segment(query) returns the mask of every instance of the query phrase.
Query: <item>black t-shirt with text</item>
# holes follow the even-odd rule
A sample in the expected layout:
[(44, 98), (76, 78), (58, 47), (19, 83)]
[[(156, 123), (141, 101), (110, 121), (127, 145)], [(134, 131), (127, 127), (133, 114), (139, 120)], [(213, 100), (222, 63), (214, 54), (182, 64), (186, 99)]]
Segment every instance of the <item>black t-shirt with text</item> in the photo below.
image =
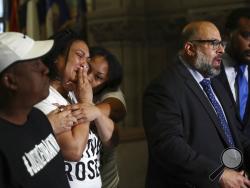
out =
[(15, 125), (0, 118), (0, 188), (70, 188), (64, 171), (64, 165), (62, 156), (58, 145), (52, 132), (51, 126), (46, 116), (41, 112), (35, 108), (33, 108), (29, 115), (26, 123), (21, 126)]

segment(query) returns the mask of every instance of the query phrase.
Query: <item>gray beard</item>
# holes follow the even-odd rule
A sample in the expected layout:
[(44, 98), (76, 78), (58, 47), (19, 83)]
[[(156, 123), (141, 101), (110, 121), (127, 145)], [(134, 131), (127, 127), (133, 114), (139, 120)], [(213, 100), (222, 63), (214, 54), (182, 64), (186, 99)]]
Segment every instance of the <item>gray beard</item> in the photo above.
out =
[(212, 63), (208, 57), (206, 57), (206, 55), (200, 51), (197, 51), (197, 57), (194, 63), (194, 67), (205, 77), (207, 78), (211, 78), (217, 76), (220, 72), (220, 68), (219, 70), (214, 68), (212, 65)]

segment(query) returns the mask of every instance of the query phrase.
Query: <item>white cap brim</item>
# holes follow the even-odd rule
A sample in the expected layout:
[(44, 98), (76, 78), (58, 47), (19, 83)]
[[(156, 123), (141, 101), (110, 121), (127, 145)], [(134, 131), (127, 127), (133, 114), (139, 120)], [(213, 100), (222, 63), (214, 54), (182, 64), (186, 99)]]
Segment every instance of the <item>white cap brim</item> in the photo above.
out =
[(39, 58), (45, 55), (50, 51), (53, 46), (54, 41), (52, 40), (48, 40), (44, 41), (35, 41), (33, 46), (29, 52), (23, 57), (19, 61), (25, 60), (29, 60)]

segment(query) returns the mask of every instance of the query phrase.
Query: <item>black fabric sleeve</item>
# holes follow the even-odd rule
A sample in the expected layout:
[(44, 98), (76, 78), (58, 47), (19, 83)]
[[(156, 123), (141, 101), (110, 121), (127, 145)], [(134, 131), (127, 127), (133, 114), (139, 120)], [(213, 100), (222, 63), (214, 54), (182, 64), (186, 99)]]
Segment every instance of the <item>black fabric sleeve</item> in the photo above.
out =
[(7, 187), (6, 183), (7, 179), (6, 166), (4, 162), (3, 157), (0, 151), (0, 186), (1, 188), (5, 188)]

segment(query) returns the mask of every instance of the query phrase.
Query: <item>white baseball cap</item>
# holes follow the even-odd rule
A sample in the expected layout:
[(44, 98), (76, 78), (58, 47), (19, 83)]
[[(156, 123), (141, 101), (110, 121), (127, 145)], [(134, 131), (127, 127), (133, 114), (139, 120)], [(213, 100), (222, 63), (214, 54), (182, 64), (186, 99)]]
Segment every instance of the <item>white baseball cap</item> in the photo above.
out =
[(22, 61), (34, 59), (39, 58), (46, 54), (48, 52), (49, 52), (52, 47), (54, 42), (53, 40), (35, 41), (31, 38), (21, 33), (15, 32), (3, 32), (5, 33), (0, 33), (0, 73), (8, 67), (14, 63), (18, 61)]

